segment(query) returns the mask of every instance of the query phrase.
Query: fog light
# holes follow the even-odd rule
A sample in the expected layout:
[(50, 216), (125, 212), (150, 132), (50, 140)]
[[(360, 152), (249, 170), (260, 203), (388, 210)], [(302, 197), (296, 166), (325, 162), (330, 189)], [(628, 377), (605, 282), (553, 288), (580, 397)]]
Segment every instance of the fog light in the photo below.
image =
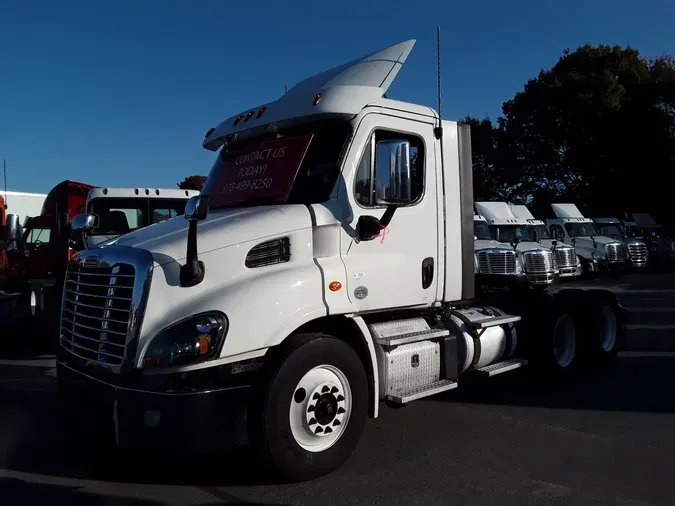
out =
[(144, 412), (143, 420), (143, 424), (148, 427), (155, 427), (159, 424), (161, 417), (161, 412), (153, 410), (148, 410)]

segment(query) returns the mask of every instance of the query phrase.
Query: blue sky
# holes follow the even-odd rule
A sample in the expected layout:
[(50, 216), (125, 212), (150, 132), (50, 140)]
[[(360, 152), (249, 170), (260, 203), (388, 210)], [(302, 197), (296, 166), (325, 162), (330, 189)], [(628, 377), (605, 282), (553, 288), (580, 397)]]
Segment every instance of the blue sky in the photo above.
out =
[(563, 49), (587, 43), (630, 44), (647, 57), (675, 51), (675, 3), (664, 0), (509, 1), (443, 2), (438, 0), (309, 2), (149, 0), (82, 1), (78, 0), (0, 0), (0, 158), (7, 158), (9, 190), (45, 192), (62, 179), (74, 179), (102, 186), (139, 186), (172, 187), (187, 174), (207, 174), (214, 155), (200, 147), (205, 131), (230, 115), (278, 97), (285, 88), (316, 72), (412, 37), (419, 40), (388, 96), (435, 107), (436, 95), (435, 24), (442, 25), (443, 113), (450, 120), (468, 115), (498, 117), (502, 102), (512, 97), (530, 77), (555, 64)]

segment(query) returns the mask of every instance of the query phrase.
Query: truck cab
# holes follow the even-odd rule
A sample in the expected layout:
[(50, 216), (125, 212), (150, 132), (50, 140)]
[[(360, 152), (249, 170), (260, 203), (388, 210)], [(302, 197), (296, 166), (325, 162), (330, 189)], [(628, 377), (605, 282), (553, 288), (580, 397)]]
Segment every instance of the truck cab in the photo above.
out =
[(596, 227), (602, 236), (621, 241), (626, 245), (629, 264), (633, 269), (640, 269), (646, 267), (648, 263), (648, 250), (645, 243), (629, 234), (619, 219), (611, 217), (609, 218), (594, 218), (593, 220)]
[(500, 243), (493, 238), (486, 220), (483, 216), (474, 215), (474, 249), (477, 283), (488, 286), (495, 284), (503, 285), (504, 279), (515, 278), (523, 272), (519, 256), (509, 244)]
[(553, 253), (551, 249), (537, 242), (526, 221), (515, 217), (509, 206), (506, 202), (476, 202), (475, 206), (479, 214), (486, 218), (493, 239), (502, 243), (511, 244), (513, 249), (517, 252), (522, 266), (522, 275), (531, 285), (548, 285), (556, 280), (558, 270)]
[(186, 204), (189, 198), (200, 193), (195, 190), (148, 188), (93, 188), (87, 196), (86, 213), (98, 216), (98, 224), (88, 232), (87, 244), (92, 247), (107, 241), (113, 238), (184, 214)]
[(171, 219), (123, 235), (103, 246), (79, 251), (69, 263), (61, 320), (57, 379), (69, 431), (64, 440), (91, 446), (100, 436), (118, 446), (199, 453), (250, 442), (263, 463), (287, 480), (310, 480), (339, 468), (355, 450), (369, 416), (377, 418), (381, 401), (398, 406), (459, 387), (459, 378), (474, 375), (487, 378), (528, 366), (555, 374), (572, 374), (580, 361), (609, 363), (623, 342), (625, 316), (612, 293), (602, 290), (565, 296), (526, 290), (478, 298), (475, 289), (475, 225), (469, 126), (441, 119), (433, 109), (384, 97), (416, 42), (411, 39), (305, 79), (276, 100), (240, 111), (208, 130), (202, 145), (214, 153), (214, 162), (201, 194), (189, 199), (184, 219)]
[(626, 245), (622, 241), (602, 236), (592, 219), (584, 217), (575, 204), (550, 204), (557, 218), (547, 219), (547, 225), (552, 238), (572, 244), (580, 260), (583, 273), (587, 275), (604, 271), (619, 272), (626, 268), (628, 256)]
[(675, 262), (675, 238), (670, 234), (664, 226), (657, 223), (649, 213), (632, 213), (632, 221), (627, 221), (623, 223), (623, 227), (627, 235), (641, 240), (645, 243), (648, 250), (649, 263), (654, 266), (662, 266), (673, 265)]
[(526, 205), (511, 205), (511, 210), (516, 218), (520, 219), (525, 221), (532, 237), (535, 241), (548, 248), (553, 252), (558, 270), (560, 279), (573, 278), (581, 275), (581, 264), (578, 258), (574, 247), (561, 241), (556, 240), (552, 238), (547, 227), (542, 220), (535, 219), (528, 209)]

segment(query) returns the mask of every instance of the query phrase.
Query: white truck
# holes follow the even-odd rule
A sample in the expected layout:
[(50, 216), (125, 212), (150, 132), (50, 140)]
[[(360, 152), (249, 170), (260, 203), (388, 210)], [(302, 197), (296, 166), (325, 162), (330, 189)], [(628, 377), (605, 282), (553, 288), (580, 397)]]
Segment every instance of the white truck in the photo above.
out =
[(615, 273), (623, 271), (627, 266), (628, 255), (626, 245), (621, 241), (602, 236), (596, 227), (592, 219), (584, 217), (575, 204), (567, 203), (550, 204), (557, 218), (547, 219), (547, 224), (551, 237), (557, 240), (573, 244), (580, 261), (583, 275), (592, 275), (603, 271)]
[(635, 269), (641, 269), (647, 267), (648, 261), (648, 251), (647, 246), (644, 241), (628, 235), (620, 219), (611, 217), (609, 218), (594, 218), (593, 222), (601, 235), (624, 243), (627, 249), (629, 266)]
[(522, 272), (522, 267), (519, 256), (510, 245), (501, 243), (494, 240), (486, 220), (482, 215), (474, 215), (474, 250), (475, 272), (478, 284), (482, 286), (508, 285), (510, 280), (515, 280)]
[(522, 205), (512, 204), (511, 210), (516, 218), (523, 219), (527, 226), (533, 239), (544, 246), (550, 248), (554, 255), (559, 273), (560, 279), (569, 279), (580, 276), (582, 273), (581, 263), (577, 255), (574, 247), (561, 241), (556, 240), (552, 238), (546, 225), (542, 220), (535, 219), (529, 210), (526, 205)]
[(149, 188), (97, 188), (89, 190), (86, 205), (87, 213), (99, 216), (97, 226), (88, 232), (88, 246), (95, 246), (120, 235), (184, 214), (184, 210), (188, 199), (200, 193), (196, 190)]
[(552, 295), (536, 292), (495, 294), (493, 299), (476, 300), (470, 128), (452, 121), (442, 121), (433, 109), (383, 97), (415, 43), (407, 41), (303, 80), (277, 100), (245, 110), (208, 130), (202, 146), (217, 153), (202, 194), (189, 200), (184, 220), (174, 219), (121, 236), (113, 245), (80, 251), (68, 266), (67, 281), (75, 288), (64, 296), (60, 351), (57, 362), (58, 384), (73, 443), (108, 440), (117, 446), (172, 451), (211, 451), (232, 444), (253, 444), (265, 463), (288, 480), (306, 480), (332, 472), (348, 459), (357, 445), (369, 415), (377, 418), (381, 400), (398, 406), (455, 388), (470, 375), (489, 377), (530, 364), (533, 370), (555, 375), (569, 373), (583, 363), (595, 368), (611, 362), (625, 335), (625, 313), (611, 292), (573, 290)]
[(540, 286), (548, 285), (555, 281), (558, 274), (558, 270), (553, 252), (549, 248), (538, 243), (532, 235), (526, 220), (520, 219), (513, 214), (509, 205), (505, 202), (476, 202), (475, 207), (479, 214), (485, 217), (489, 226), (493, 239), (502, 243), (510, 244), (517, 253), (522, 267), (522, 275), (531, 285)]

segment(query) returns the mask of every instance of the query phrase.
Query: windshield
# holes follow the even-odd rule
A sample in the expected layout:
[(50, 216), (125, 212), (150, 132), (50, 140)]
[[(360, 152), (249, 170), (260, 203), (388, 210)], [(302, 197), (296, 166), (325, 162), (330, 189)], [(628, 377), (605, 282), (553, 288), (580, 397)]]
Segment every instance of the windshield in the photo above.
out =
[(331, 119), (318, 121), (262, 135), (228, 147), (223, 147), (219, 153), (202, 191), (203, 195), (209, 195), (209, 209), (262, 204), (301, 204), (320, 203), (328, 200), (340, 174), (341, 161), (350, 133), (350, 127), (348, 121)]
[(571, 237), (590, 236), (594, 236), (601, 235), (595, 226), (592, 222), (584, 222), (580, 223), (565, 223), (565, 227), (569, 236)]
[(474, 221), (474, 234), (477, 240), (490, 240), (492, 239), (489, 228), (486, 222), (482, 221)]
[(549, 232), (546, 226), (541, 224), (537, 225), (530, 226), (530, 231), (533, 238), (534, 238), (536, 233), (538, 240), (542, 240), (551, 239)]
[(99, 226), (92, 231), (90, 235), (122, 235), (155, 223), (161, 222), (180, 215), (184, 214), (187, 198), (158, 198), (154, 199), (136, 198), (97, 198), (90, 201), (87, 212), (99, 215)]
[(624, 231), (622, 227), (618, 224), (596, 224), (596, 227), (600, 233), (600, 235), (611, 237), (624, 235)]
[(519, 241), (533, 241), (533, 238), (528, 227), (524, 225), (495, 225), (491, 227), (492, 237), (496, 240), (500, 242), (510, 243), (517, 239)]

